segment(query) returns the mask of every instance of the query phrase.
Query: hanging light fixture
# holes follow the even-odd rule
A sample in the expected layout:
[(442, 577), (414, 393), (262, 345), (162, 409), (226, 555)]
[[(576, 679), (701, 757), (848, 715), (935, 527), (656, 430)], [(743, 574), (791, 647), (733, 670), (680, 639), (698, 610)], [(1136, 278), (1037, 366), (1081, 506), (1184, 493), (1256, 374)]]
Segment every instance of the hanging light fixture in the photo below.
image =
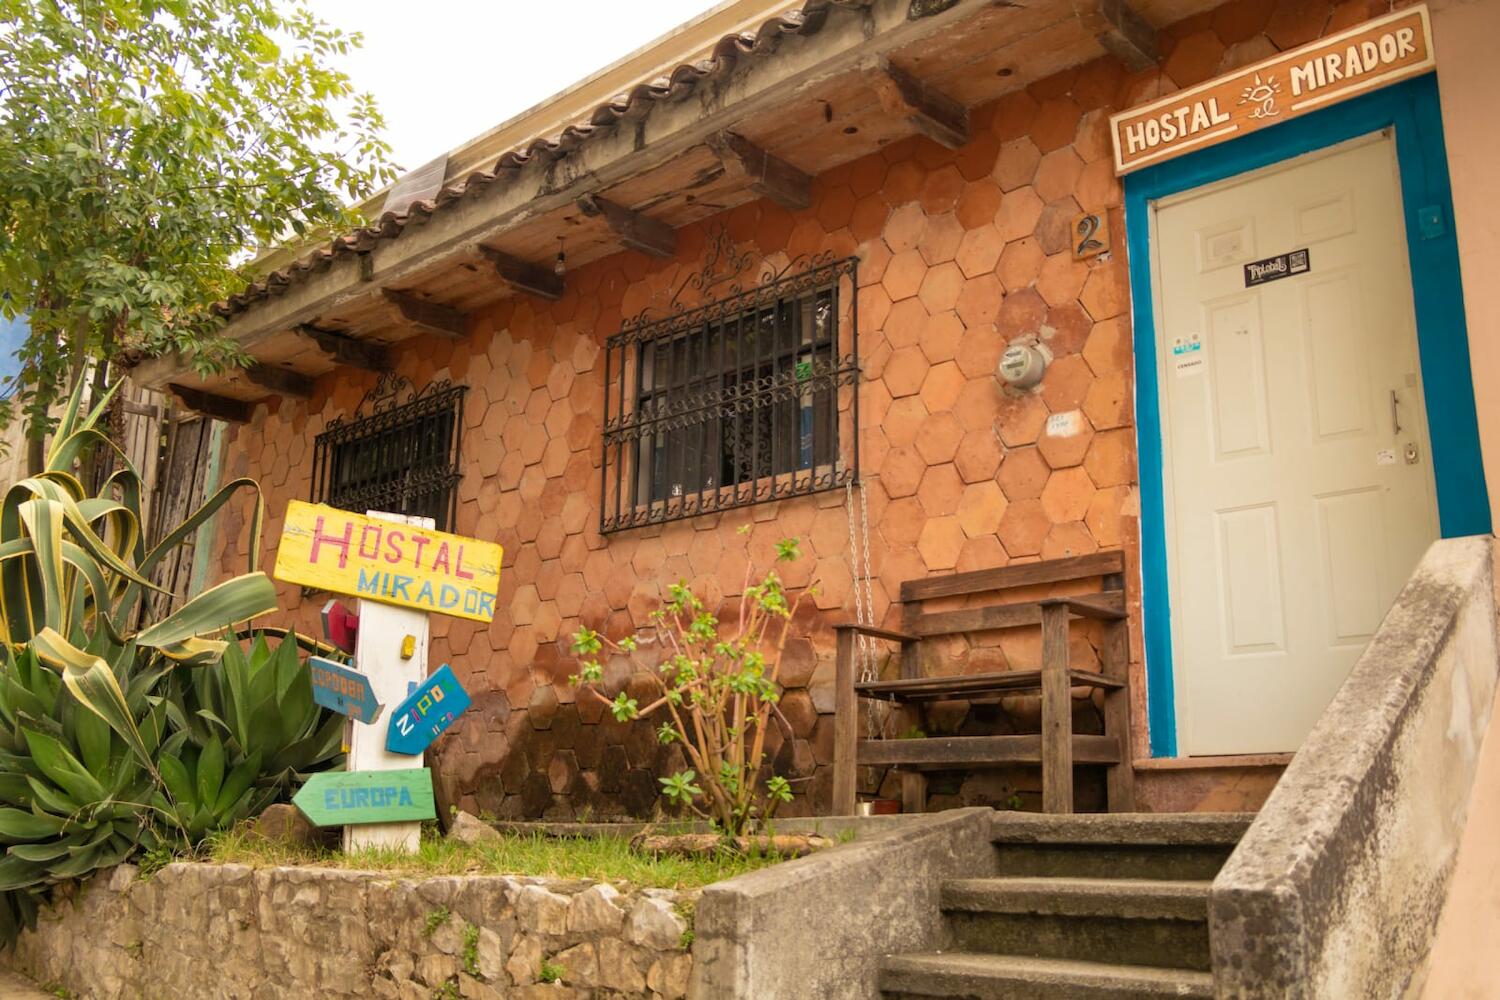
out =
[(564, 276), (566, 269), (566, 261), (564, 243), (566, 237), (558, 236), (559, 248), (555, 260), (553, 268), (555, 274), (559, 277)]

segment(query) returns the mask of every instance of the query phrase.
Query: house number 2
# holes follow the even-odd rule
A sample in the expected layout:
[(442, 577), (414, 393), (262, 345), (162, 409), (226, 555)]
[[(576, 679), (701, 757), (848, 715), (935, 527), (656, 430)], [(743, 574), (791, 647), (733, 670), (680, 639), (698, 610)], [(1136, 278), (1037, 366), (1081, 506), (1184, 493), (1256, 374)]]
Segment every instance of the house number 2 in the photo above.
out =
[(1072, 224), (1071, 235), (1072, 254), (1075, 259), (1080, 260), (1093, 257), (1108, 251), (1110, 238), (1107, 216), (1104, 212), (1085, 212), (1075, 217)]

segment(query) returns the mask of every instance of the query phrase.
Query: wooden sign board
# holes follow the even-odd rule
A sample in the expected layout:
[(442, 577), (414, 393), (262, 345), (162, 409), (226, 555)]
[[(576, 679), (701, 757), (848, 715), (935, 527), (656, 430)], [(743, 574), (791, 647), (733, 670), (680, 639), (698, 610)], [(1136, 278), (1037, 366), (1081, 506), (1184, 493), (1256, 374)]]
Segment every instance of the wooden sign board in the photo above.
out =
[(362, 515), (322, 505), (290, 501), (273, 573), (280, 581), (357, 596), (374, 601), (486, 622), (493, 620), (503, 552), (498, 544)]
[(388, 725), (386, 749), (394, 754), (419, 755), (470, 705), (470, 698), (448, 665), (444, 664), (393, 710)]
[(1122, 175), (1172, 157), (1203, 148), (1289, 120), (1336, 102), (1429, 71), (1435, 65), (1427, 6), (1419, 5), (1396, 12), (1111, 117), (1115, 172)]
[(431, 774), (426, 767), (401, 770), (322, 772), (312, 775), (293, 798), (293, 803), (314, 824), (320, 827), (434, 819), (436, 814)]
[(309, 658), (308, 665), (314, 700), (317, 704), (366, 724), (376, 722), (382, 708), (367, 677), (362, 673), (328, 659), (314, 656)]

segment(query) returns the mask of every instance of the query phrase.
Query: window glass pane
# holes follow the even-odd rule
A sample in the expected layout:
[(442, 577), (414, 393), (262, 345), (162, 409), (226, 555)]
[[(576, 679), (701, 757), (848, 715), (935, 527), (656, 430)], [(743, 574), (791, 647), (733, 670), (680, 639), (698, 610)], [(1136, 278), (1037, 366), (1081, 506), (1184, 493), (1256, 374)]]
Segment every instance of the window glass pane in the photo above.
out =
[(841, 391), (858, 391), (853, 329), (845, 362), (840, 360), (840, 295), (857, 287), (853, 258), (817, 265), (811, 270), (654, 322), (630, 324), (605, 345), (611, 359), (604, 365), (626, 407), (604, 434), (602, 496), (620, 499), (606, 506), (600, 529), (608, 531), (838, 486), (854, 476), (853, 462), (841, 461), (839, 402)]
[(458, 415), (466, 387), (442, 384), (396, 405), (376, 406), (376, 412), (345, 423), (339, 422), (316, 438), (315, 461), (320, 464), (313, 500), (356, 511), (379, 510), (434, 518), (438, 529), (449, 529), (455, 488), (460, 477)]

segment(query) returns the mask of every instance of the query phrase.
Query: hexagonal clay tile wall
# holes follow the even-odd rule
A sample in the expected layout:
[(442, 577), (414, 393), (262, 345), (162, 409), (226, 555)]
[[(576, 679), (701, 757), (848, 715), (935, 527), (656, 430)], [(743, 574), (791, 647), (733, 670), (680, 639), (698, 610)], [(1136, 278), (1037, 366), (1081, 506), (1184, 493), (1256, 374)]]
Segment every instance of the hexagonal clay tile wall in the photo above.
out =
[[(442, 799), (502, 817), (649, 815), (659, 807), (657, 778), (681, 766), (681, 750), (656, 743), (649, 723), (621, 724), (570, 685), (569, 635), (582, 624), (619, 638), (644, 622), (668, 580), (695, 580), (713, 603), (735, 609), (748, 558), (764, 567), (781, 536), (801, 536), (806, 557), (788, 576), (793, 587), (822, 582), (787, 651), (783, 718), (767, 735), (777, 770), (795, 779), (794, 814), (827, 809), (831, 777), (832, 641), (829, 623), (852, 616), (853, 590), (843, 493), (827, 493), (601, 537), (597, 529), (604, 338), (700, 266), (710, 228), (722, 224), (737, 243), (765, 255), (858, 254), (862, 474), (867, 492), (875, 617), (895, 623), (891, 600), (904, 579), (1121, 547), (1135, 570), (1137, 510), (1132, 368), (1121, 187), (1111, 170), (1108, 115), (1383, 12), (1386, 4), (1238, 0), (1162, 31), (1162, 69), (1130, 74), (1110, 57), (1070, 69), (971, 112), (972, 143), (955, 153), (922, 138), (903, 140), (815, 179), (813, 206), (797, 214), (760, 200), (679, 232), (677, 257), (662, 261), (627, 251), (571, 272), (560, 302), (512, 298), (474, 318), (466, 340), (414, 339), (395, 349), (396, 367), (419, 387), (443, 377), (468, 385), (455, 532), (499, 540), (506, 551), (498, 614), (490, 626), (434, 615), (432, 660), (453, 663), (476, 703), (436, 748)], [(343, 370), (320, 381), (311, 399), (273, 402), (231, 433), (226, 469), (261, 480), (265, 493), (264, 561), (272, 558), (287, 500), (310, 495), (311, 441), (334, 418), (352, 413), (374, 376)], [(930, 643), (927, 670), (981, 671), (1036, 663), (1036, 637), (1018, 630), (989, 643)], [(937, 732), (994, 732), (1036, 725), (1035, 706), (1016, 698), (1006, 707), (953, 705), (883, 724)], [(1038, 775), (1006, 771), (935, 782), (933, 806), (1032, 799)], [(1056, 355), (1040, 387), (1025, 393), (999, 390), (993, 372), (1007, 343), (1038, 335)], [(1114, 254), (1079, 263), (1069, 254), (1068, 226), (1084, 208), (1109, 212)], [(222, 572), (243, 568), (250, 529), (242, 511), (230, 514), (219, 536)], [(605, 687), (647, 698), (658, 684), (649, 670), (612, 662)], [(279, 594), (293, 624), (317, 631), (317, 602), (284, 585)], [(1137, 748), (1145, 745), (1138, 627), (1132, 636)], [(868, 791), (892, 789), (891, 776), (865, 775)], [(1087, 636), (1078, 637), (1075, 660), (1095, 661)], [(1078, 725), (1098, 726), (1090, 705), (1082, 702)]]

